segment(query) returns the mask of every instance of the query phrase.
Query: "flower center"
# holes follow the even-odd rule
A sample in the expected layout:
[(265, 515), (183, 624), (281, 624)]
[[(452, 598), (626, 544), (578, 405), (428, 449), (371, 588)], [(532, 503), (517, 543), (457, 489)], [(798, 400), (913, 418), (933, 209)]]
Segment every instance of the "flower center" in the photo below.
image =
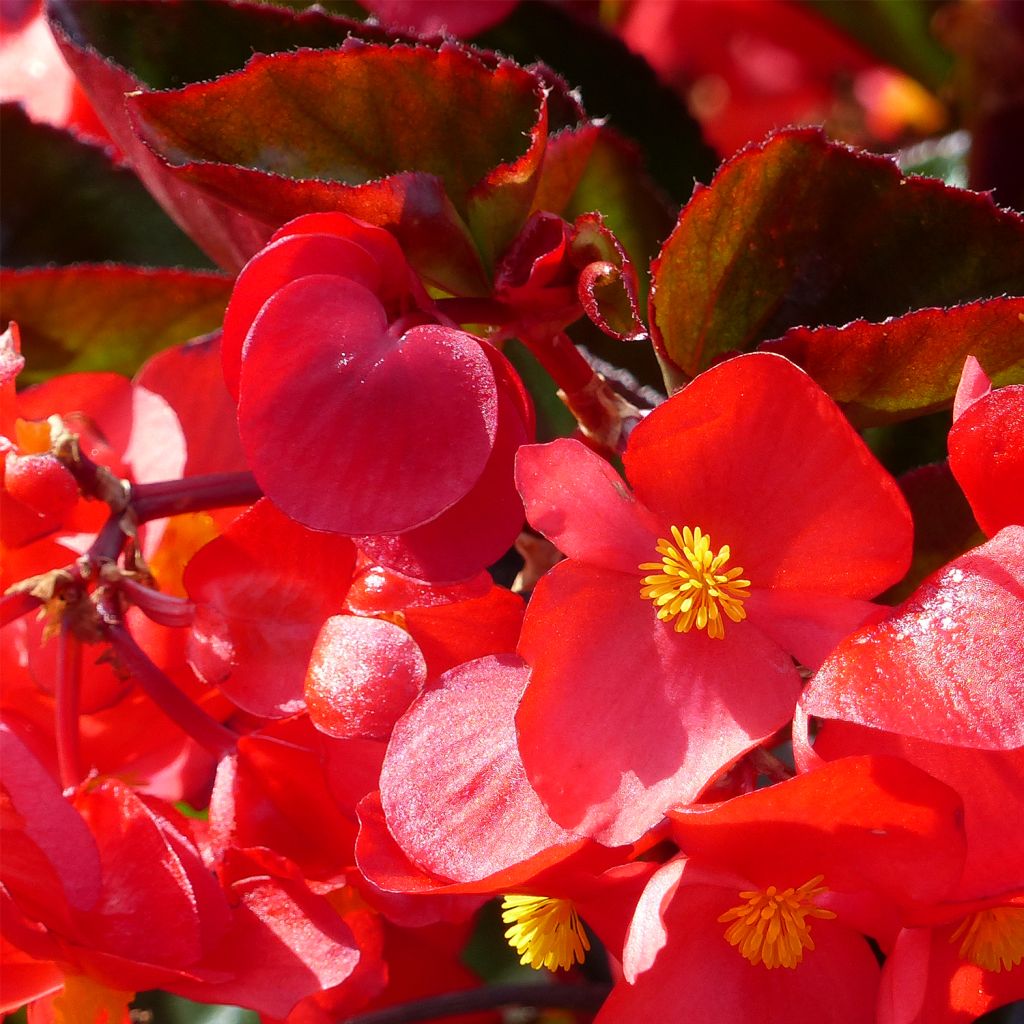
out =
[(520, 956), (520, 963), (538, 969), (545, 967), (552, 971), (561, 968), (568, 970), (575, 963), (583, 963), (586, 951), (590, 950), (590, 944), (573, 903), (568, 900), (535, 896), (509, 895), (504, 898), (502, 905), (502, 920), (512, 926), (505, 931), (506, 938)]
[(959, 952), (961, 957), (987, 970), (998, 973), (1003, 969), (1010, 970), (1024, 960), (1024, 907), (999, 907), (977, 911), (965, 918), (949, 938), (951, 943), (963, 938)]
[(740, 897), (746, 901), (717, 918), (720, 923), (731, 922), (724, 936), (753, 965), (762, 964), (769, 969), (780, 967), (794, 968), (802, 961), (804, 949), (814, 950), (808, 918), (832, 919), (836, 913), (817, 907), (812, 900), (828, 890), (819, 884), (824, 876), (818, 875), (798, 888), (789, 888), (781, 892), (773, 885), (762, 891), (740, 892)]
[(701, 630), (706, 629), (711, 638), (724, 639), (724, 616), (736, 623), (747, 617), (743, 607), (750, 581), (738, 578), (743, 572), (742, 567), (726, 568), (731, 553), (728, 545), (722, 546), (717, 553), (713, 552), (710, 539), (699, 527), (679, 529), (671, 526), (672, 541), (659, 539), (656, 550), (663, 557), (660, 563), (641, 563), (640, 570), (656, 570), (642, 579), (641, 597), (656, 602), (658, 618), (664, 621), (676, 619), (674, 627), (677, 632), (688, 632), (695, 626)]

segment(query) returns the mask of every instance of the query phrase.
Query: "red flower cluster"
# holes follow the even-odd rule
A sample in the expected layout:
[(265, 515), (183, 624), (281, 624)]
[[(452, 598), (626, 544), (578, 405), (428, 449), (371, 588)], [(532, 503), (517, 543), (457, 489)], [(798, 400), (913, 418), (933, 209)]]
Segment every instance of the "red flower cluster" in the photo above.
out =
[[(510, 50), (526, 26), (576, 17), (561, 6), (370, 3), (378, 22), (248, 3), (69, 5), (53, 0), (48, 15), (64, 52), (139, 178), (228, 273), (54, 267), (3, 274), (19, 310), (0, 342), (0, 628), (1, 1012), (27, 1007), (31, 1024), (115, 1024), (142, 991), (254, 1010), (266, 1024), (450, 1018), (492, 1024), (509, 1002), (561, 1007), (577, 1023), (959, 1024), (1024, 997), (1024, 846), (1017, 811), (1024, 782), (1024, 386), (1020, 384), (1024, 216), (801, 129), (785, 130), (732, 158), (672, 221), (635, 154), (552, 70), (423, 33), (491, 31)], [(782, 1), (735, 7), (749, 29), (679, 64), (675, 29), (691, 22), (715, 36), (710, 5), (631, 4), (620, 32), (666, 76), (717, 76), (737, 108), (774, 86), (791, 47), (791, 81), (774, 110), (836, 98), (827, 67), (866, 72), (871, 62), (835, 28)], [(191, 85), (151, 31), (167, 18), (192, 26), (221, 18)], [(904, 422), (949, 406), (948, 459), (895, 478), (887, 468), (931, 458)], [(146, 75), (182, 86), (155, 92), (106, 49), (122, 22), (141, 28)], [(527, 989), (481, 978), (499, 953), (552, 977)], [(615, 69), (643, 67), (616, 36), (579, 22)], [(678, 109), (649, 69), (628, 83), (657, 110)], [(715, 138), (753, 129), (719, 110)], [(170, 346), (170, 321), (184, 317), (195, 340)], [(148, 328), (118, 348), (120, 314)], [(275, 44), (240, 70), (212, 65)]]

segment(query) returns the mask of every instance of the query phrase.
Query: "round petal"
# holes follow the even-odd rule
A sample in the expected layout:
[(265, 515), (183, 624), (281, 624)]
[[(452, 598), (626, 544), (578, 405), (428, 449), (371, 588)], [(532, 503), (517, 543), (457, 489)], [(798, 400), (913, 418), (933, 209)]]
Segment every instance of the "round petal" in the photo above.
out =
[(512, 398), (502, 393), (499, 397), (498, 427), (491, 455), (479, 479), (464, 496), (430, 522), (399, 534), (356, 538), (360, 548), (381, 565), (417, 579), (446, 583), (466, 580), (497, 560), (510, 548), (523, 526), (523, 508), (514, 484), (513, 463), (517, 450), (530, 438)]
[(640, 598), (640, 573), (623, 574), (567, 561), (556, 566), (539, 583), (527, 612), (519, 651), (534, 668), (517, 717), (520, 747), (527, 774), (555, 820), (611, 846), (631, 842), (660, 820), (668, 806), (694, 799), (718, 773), (789, 720), (799, 693), (800, 681), (790, 657), (748, 622), (730, 623), (726, 641), (712, 639), (703, 632), (676, 633), (670, 624), (658, 620), (652, 603)]
[(395, 723), (419, 692), (426, 679), (426, 662), (416, 643), (403, 628), (383, 620), (338, 614), (325, 622), (317, 638), (306, 675), (305, 698), (310, 718), (319, 730), (338, 739), (387, 739)]
[(225, 381), (237, 400), (242, 357), (246, 336), (261, 308), (275, 292), (298, 278), (319, 274), (332, 274), (351, 281), (375, 293), (379, 291), (381, 275), (377, 264), (368, 252), (352, 241), (338, 235), (318, 234), (304, 234), (283, 237), (264, 248), (249, 261), (238, 276), (224, 318), (221, 355)]
[(552, 823), (525, 777), (517, 750), (513, 714), (529, 673), (516, 656), (486, 657), (454, 669), (442, 676), (437, 687), (424, 693), (395, 727), (381, 773), (381, 799), (389, 829), (400, 846), (418, 866), (457, 882), (474, 881), (554, 849), (578, 843), (578, 838)]
[(498, 398), (493, 369), (479, 342), (466, 333), (437, 325), (416, 326), (398, 340), (389, 335), (384, 310), (377, 298), (362, 286), (332, 276), (318, 275), (298, 279), (277, 292), (264, 306), (247, 338), (241, 373), (239, 419), (242, 442), (263, 491), (290, 516), (311, 527), (354, 535), (404, 531), (428, 521), (460, 499), (479, 479), (490, 456), (497, 428)]

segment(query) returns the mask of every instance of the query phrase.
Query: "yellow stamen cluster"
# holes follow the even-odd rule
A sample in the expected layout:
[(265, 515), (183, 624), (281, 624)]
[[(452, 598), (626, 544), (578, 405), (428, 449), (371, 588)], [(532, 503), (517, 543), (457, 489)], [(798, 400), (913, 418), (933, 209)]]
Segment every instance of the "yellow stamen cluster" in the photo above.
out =
[(964, 919), (951, 936), (950, 942), (962, 941), (959, 952), (961, 957), (989, 971), (998, 973), (1002, 970), (1009, 970), (1024, 961), (1024, 907), (996, 907), (975, 912)]
[(802, 960), (805, 949), (814, 950), (808, 918), (831, 919), (836, 914), (816, 906), (813, 900), (828, 890), (819, 884), (824, 876), (818, 875), (798, 888), (789, 888), (781, 892), (773, 885), (762, 891), (740, 892), (740, 896), (745, 902), (717, 918), (720, 923), (732, 922), (725, 932), (725, 938), (753, 965), (762, 964), (770, 970), (778, 967), (795, 968)]
[(535, 896), (509, 895), (504, 898), (502, 905), (502, 921), (512, 926), (505, 931), (505, 937), (521, 957), (520, 963), (536, 969), (543, 967), (553, 971), (559, 968), (568, 970), (575, 963), (583, 963), (590, 944), (573, 903), (568, 900)]
[(638, 567), (642, 570), (655, 570), (653, 574), (644, 577), (640, 597), (654, 601), (658, 608), (657, 617), (665, 622), (676, 618), (674, 627), (677, 632), (688, 632), (695, 626), (701, 630), (706, 629), (711, 638), (724, 639), (724, 616), (736, 623), (747, 617), (742, 605), (751, 581), (739, 578), (743, 572), (742, 566), (726, 570), (731, 553), (727, 544), (716, 553), (712, 551), (710, 538), (699, 527), (679, 529), (671, 526), (673, 542), (660, 538), (655, 550), (663, 557), (660, 563), (643, 563)]

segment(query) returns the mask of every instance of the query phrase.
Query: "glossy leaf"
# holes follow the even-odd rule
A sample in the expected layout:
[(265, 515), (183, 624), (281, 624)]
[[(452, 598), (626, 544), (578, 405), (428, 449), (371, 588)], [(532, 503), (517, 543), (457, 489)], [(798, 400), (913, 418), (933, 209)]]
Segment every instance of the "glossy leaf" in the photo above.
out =
[(143, 83), (131, 74), (99, 53), (58, 20), (51, 20), (51, 28), (63, 55), (107, 130), (152, 195), (178, 225), (182, 227), (219, 266), (236, 272), (268, 239), (272, 231), (267, 225), (174, 179), (162, 164), (132, 132), (124, 106), (124, 96), (141, 88)]
[(131, 375), (150, 354), (218, 328), (230, 293), (231, 280), (215, 273), (108, 266), (78, 266), (0, 272), (0, 321), (15, 320), (20, 327), (27, 364), (20, 383), (33, 383), (58, 372), (107, 369)]
[(1024, 298), (1001, 297), (945, 309), (928, 308), (877, 324), (858, 320), (843, 327), (793, 328), (778, 340), (760, 346), (783, 355), (802, 366), (847, 412), (857, 423), (868, 425), (913, 416), (948, 404), (954, 396), (966, 356), (974, 354), (999, 384), (1024, 382)]
[(199, 249), (172, 223), (132, 171), (114, 164), (105, 150), (52, 127), (31, 122), (18, 105), (4, 104), (0, 111), (0, 128), (4, 141), (0, 154), (0, 205), (5, 213), (0, 258), (5, 266), (21, 266), (109, 261), (164, 266), (206, 267), (210, 265)]
[[(540, 167), (547, 122), (547, 106), (538, 77), (506, 61), (492, 67), (457, 45), (447, 44), (437, 51), (424, 47), (351, 46), (333, 51), (286, 53), (254, 58), (243, 71), (177, 92), (136, 96), (128, 102), (139, 134), (186, 180), (268, 222), (280, 222), (305, 211), (340, 210), (395, 231), (417, 268), (436, 280), (469, 282), (481, 272), (470, 230), (487, 260), (509, 243), (528, 213)], [(235, 110), (259, 110), (259, 119), (238, 119)]]
[(902, 178), (894, 162), (830, 143), (815, 129), (786, 129), (726, 162), (709, 187), (696, 190), (655, 264), (652, 326), (656, 343), (678, 367), (691, 376), (727, 352), (747, 349), (797, 326), (841, 325), (860, 317), (874, 322), (926, 307), (960, 305), (995, 296), (1024, 293), (1024, 216), (997, 207), (988, 196), (950, 188), (930, 178)]
[(363, 38), (383, 38), (381, 29), (319, 10), (291, 12), (264, 3), (205, 0), (200, 4), (184, 0), (155, 4), (145, 0), (119, 0), (116, 4), (82, 3), (77, 0), (53, 0), (47, 5), (50, 18), (78, 47), (87, 48), (131, 74), (151, 89), (177, 88), (187, 83), (207, 80), (242, 67), (255, 52), (266, 53), (303, 47), (341, 46), (352, 32)]

